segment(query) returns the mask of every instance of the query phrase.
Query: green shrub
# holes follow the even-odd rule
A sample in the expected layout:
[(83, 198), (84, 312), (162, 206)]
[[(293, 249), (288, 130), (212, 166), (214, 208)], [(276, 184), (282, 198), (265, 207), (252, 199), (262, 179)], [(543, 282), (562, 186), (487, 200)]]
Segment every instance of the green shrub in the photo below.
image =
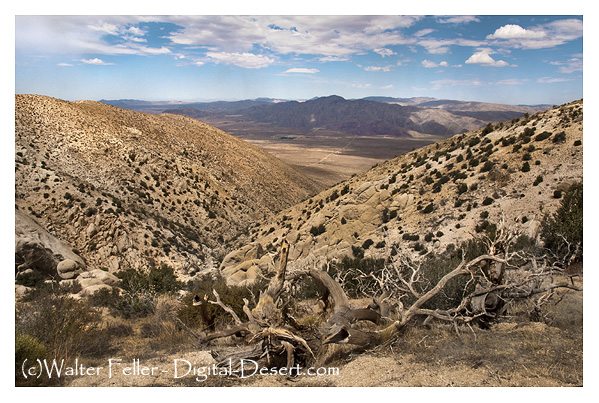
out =
[(545, 247), (551, 250), (560, 260), (568, 257), (567, 255), (573, 253), (576, 246), (579, 245), (579, 250), (576, 259), (582, 259), (583, 237), (583, 187), (582, 183), (576, 183), (564, 192), (560, 206), (554, 214), (545, 216), (541, 225), (541, 236), (545, 243)]
[(310, 230), (310, 233), (315, 237), (320, 235), (326, 232), (326, 229), (323, 223), (318, 226), (312, 226)]
[(487, 206), (493, 203), (494, 201), (494, 199), (490, 197), (487, 197), (483, 200), (482, 204), (483, 206)]
[(434, 207), (432, 203), (431, 203), (425, 207), (422, 211), (422, 213), (426, 214), (431, 213), (434, 209)]
[(360, 258), (358, 259), (364, 258), (364, 251), (361, 247), (353, 245), (352, 246), (352, 254), (354, 258)]
[(39, 294), (35, 300), (25, 309), (17, 311), (15, 323), (16, 332), (31, 337), (23, 341), (39, 352), (43, 350), (30, 338), (35, 338), (47, 351), (46, 358), (69, 361), (75, 358), (84, 356), (93, 357), (103, 356), (108, 350), (110, 343), (110, 335), (105, 332), (102, 325), (100, 312), (87, 306), (85, 302), (74, 299), (66, 295), (56, 295), (50, 291), (44, 294)]
[(130, 269), (116, 273), (121, 280), (121, 288), (126, 291), (131, 291), (136, 292), (140, 290), (146, 290), (155, 293), (175, 292), (183, 288), (184, 284), (178, 281), (173, 268), (163, 262), (159, 268), (151, 267), (147, 271)]
[(232, 316), (217, 305), (208, 303), (200, 309), (201, 307), (193, 304), (196, 294), (201, 302), (205, 298), (212, 301), (216, 300), (212, 290), (216, 290), (223, 304), (229, 307), (242, 319), (246, 316), (243, 310), (244, 298), (248, 300), (250, 309), (256, 306), (254, 301), (258, 299), (260, 291), (264, 289), (266, 285), (266, 281), (262, 279), (256, 281), (251, 285), (246, 287), (228, 286), (222, 276), (219, 275), (215, 276), (206, 276), (200, 279), (196, 279), (188, 284), (189, 293), (181, 300), (182, 304), (176, 314), (178, 318), (191, 327), (208, 328), (214, 330), (217, 325), (225, 326), (233, 321)]
[(488, 123), (488, 124), (483, 130), (481, 134), (484, 136), (485, 136), (490, 133), (494, 131), (494, 129), (492, 123)]
[(522, 172), (529, 172), (530, 170), (530, 165), (528, 161), (526, 163), (525, 161), (521, 169)]
[(545, 131), (537, 135), (534, 139), (534, 141), (539, 142), (537, 141), (542, 141), (548, 138), (553, 134), (547, 131)]
[(493, 168), (495, 164), (491, 161), (486, 161), (481, 169), (481, 172), (488, 172)]
[(563, 130), (562, 132), (556, 133), (553, 138), (552, 141), (554, 143), (562, 143), (566, 141), (566, 134)]
[(538, 175), (533, 184), (533, 186), (536, 186), (543, 182), (543, 177), (542, 175)]
[(372, 239), (368, 239), (363, 242), (362, 247), (365, 251), (366, 250), (375, 243), (374, 242)]
[(15, 386), (40, 386), (44, 380), (43, 379), (31, 378), (26, 379), (22, 376), (21, 367), (26, 360), (30, 363), (34, 363), (38, 359), (43, 360), (47, 358), (47, 348), (35, 337), (30, 335), (24, 334), (17, 329), (15, 332)]

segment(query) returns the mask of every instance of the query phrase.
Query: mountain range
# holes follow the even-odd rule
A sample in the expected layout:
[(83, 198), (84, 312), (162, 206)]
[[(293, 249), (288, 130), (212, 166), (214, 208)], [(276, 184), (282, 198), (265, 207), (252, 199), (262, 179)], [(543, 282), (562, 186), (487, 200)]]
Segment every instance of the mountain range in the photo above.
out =
[(260, 98), (261, 99), (227, 102), (183, 103), (149, 102), (130, 100), (101, 100), (101, 102), (133, 110), (155, 113), (163, 112), (180, 114), (210, 122), (220, 121), (225, 117), (245, 125), (258, 124), (267, 124), (274, 127), (298, 130), (304, 133), (322, 129), (359, 136), (388, 136), (407, 137), (423, 135), (447, 136), (478, 128), (490, 122), (496, 123), (547, 109), (550, 105), (522, 106), (435, 99), (423, 97), (413, 98), (369, 97), (361, 99), (348, 100), (335, 95), (302, 101), (290, 101)]

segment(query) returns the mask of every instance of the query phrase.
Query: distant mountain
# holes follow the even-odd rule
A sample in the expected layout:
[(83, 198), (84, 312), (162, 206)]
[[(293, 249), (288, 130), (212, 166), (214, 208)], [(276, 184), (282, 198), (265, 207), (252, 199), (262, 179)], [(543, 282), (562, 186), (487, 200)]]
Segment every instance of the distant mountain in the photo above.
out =
[(450, 100), (439, 100), (431, 98), (409, 98), (369, 97), (364, 99), (348, 100), (336, 95), (311, 99), (304, 102), (293, 101), (273, 103), (255, 102), (249, 107), (243, 108), (252, 101), (241, 101), (224, 105), (207, 104), (203, 105), (195, 104), (182, 105), (165, 109), (163, 112), (181, 114), (200, 119), (209, 117), (213, 119), (229, 114), (234, 115), (238, 120), (309, 132), (316, 129), (323, 129), (346, 133), (350, 135), (408, 137), (420, 134), (442, 136), (448, 136), (483, 126), (490, 122), (495, 123), (520, 117), (528, 113), (534, 113), (548, 108), (542, 107), (530, 107)]
[(154, 101), (156, 102), (130, 99), (110, 100), (100, 100), (99, 102), (110, 105), (139, 112), (152, 113), (163, 113), (166, 109), (186, 110), (191, 113), (194, 110), (204, 113), (226, 112), (230, 112), (255, 106), (280, 102), (279, 100), (268, 98), (259, 98), (254, 100), (228, 101), (198, 102)]
[(380, 97), (376, 96), (350, 100), (334, 95), (302, 101), (290, 101), (268, 98), (260, 98), (252, 100), (203, 102), (153, 102), (127, 99), (119, 100), (101, 100), (100, 102), (127, 109), (149, 113), (172, 113), (216, 123), (223, 120), (245, 122), (249, 128), (252, 124), (265, 125), (307, 132), (317, 129), (322, 129), (360, 136), (382, 136), (407, 137), (424, 135), (445, 136), (461, 133), (483, 126), (491, 122), (495, 123), (513, 119), (549, 109), (550, 105), (523, 106), (418, 97), (408, 98)]

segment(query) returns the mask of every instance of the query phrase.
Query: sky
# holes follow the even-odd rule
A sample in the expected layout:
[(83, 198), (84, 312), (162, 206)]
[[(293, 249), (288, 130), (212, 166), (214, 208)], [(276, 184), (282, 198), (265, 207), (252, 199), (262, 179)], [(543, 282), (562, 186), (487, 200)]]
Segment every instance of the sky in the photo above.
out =
[(307, 99), (335, 94), (350, 99), (372, 96), (405, 97), (427, 97), (513, 104), (560, 104), (583, 98), (583, 15), (367, 15), (186, 15), (144, 15), (15, 15), (15, 92), (47, 95), (67, 100), (138, 99), (157, 101), (192, 101), (252, 99), (260, 97), (283, 99)]

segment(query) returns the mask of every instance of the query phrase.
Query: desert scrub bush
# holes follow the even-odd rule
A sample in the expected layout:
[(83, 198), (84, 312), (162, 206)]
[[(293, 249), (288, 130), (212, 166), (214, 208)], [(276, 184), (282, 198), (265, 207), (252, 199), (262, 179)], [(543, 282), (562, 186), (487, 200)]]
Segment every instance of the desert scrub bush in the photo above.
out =
[(90, 306), (95, 307), (112, 307), (118, 300), (120, 296), (120, 291), (117, 287), (111, 289), (105, 288), (98, 290), (91, 295), (87, 297), (87, 302)]
[(352, 246), (352, 254), (354, 258), (364, 258), (364, 251), (361, 247), (353, 245)]
[(522, 172), (529, 172), (530, 170), (530, 165), (528, 161), (525, 161), (521, 169)]
[(494, 199), (490, 197), (487, 197), (483, 200), (482, 204), (483, 206), (487, 206), (493, 203), (494, 201)]
[(155, 298), (160, 294), (174, 292), (183, 288), (183, 283), (179, 282), (175, 276), (173, 268), (163, 263), (159, 268), (152, 267), (146, 271), (130, 269), (120, 272), (116, 275), (121, 279), (121, 287), (124, 291), (116, 295), (109, 296), (109, 307), (112, 313), (127, 318), (139, 318), (148, 316), (154, 312), (155, 304)]
[(264, 289), (266, 285), (267, 279), (260, 278), (250, 285), (246, 287), (228, 286), (224, 278), (220, 274), (215, 276), (205, 276), (201, 278), (197, 278), (188, 283), (187, 287), (190, 292), (182, 299), (180, 307), (177, 312), (177, 317), (191, 327), (214, 330), (218, 326), (223, 326), (233, 321), (231, 316), (217, 305), (206, 303), (199, 305), (193, 305), (194, 298), (199, 297), (199, 302), (209, 300), (216, 301), (213, 290), (216, 290), (220, 297), (221, 301), (232, 309), (241, 318), (245, 318), (245, 313), (243, 312), (244, 298), (248, 300), (250, 309), (254, 307), (260, 291)]
[(46, 348), (37, 338), (30, 335), (24, 334), (17, 329), (15, 332), (15, 386), (41, 386), (46, 379), (33, 378), (25, 379), (21, 373), (21, 367), (25, 360), (28, 362), (34, 362), (38, 359), (43, 360), (47, 358), (47, 352)]
[(468, 185), (465, 183), (461, 183), (457, 185), (457, 191), (458, 195), (460, 195), (467, 192), (468, 190)]
[(326, 232), (326, 228), (325, 228), (324, 224), (319, 224), (321, 225), (311, 227), (310, 232), (314, 237), (316, 237)]
[(566, 133), (563, 131), (560, 132), (555, 134), (553, 138), (552, 137), (552, 142), (557, 144), (558, 143), (562, 143), (566, 141)]
[(483, 129), (481, 134), (482, 136), (486, 136), (488, 134), (494, 131), (494, 127), (493, 127), (492, 123), (488, 123), (488, 125)]
[(184, 284), (178, 281), (173, 268), (163, 262), (158, 269), (153, 265), (147, 270), (140, 270), (130, 269), (116, 273), (121, 281), (121, 288), (126, 291), (131, 291), (136, 292), (139, 290), (147, 290), (157, 294), (177, 291), (183, 288)]
[(368, 239), (364, 241), (362, 245), (362, 249), (366, 250), (375, 243), (374, 242), (372, 239)]
[(422, 211), (422, 213), (427, 214), (432, 212), (433, 210), (434, 212), (434, 205), (431, 203), (425, 207)]
[(578, 253), (574, 258), (577, 260), (582, 259), (583, 251), (583, 183), (575, 183), (568, 188), (564, 193), (559, 207), (555, 213), (544, 217), (541, 224), (541, 237), (545, 243), (545, 247), (551, 250), (559, 260), (563, 260), (573, 254), (578, 244)]
[(167, 351), (179, 350), (179, 346), (183, 343), (188, 341), (188, 336), (174, 320), (181, 308), (181, 303), (174, 295), (164, 294), (156, 298), (154, 311), (152, 315), (144, 319), (141, 328), (140, 334), (142, 338), (151, 338), (149, 344), (152, 349), (169, 350)]
[(545, 131), (535, 136), (534, 140), (535, 142), (542, 141), (548, 138), (552, 135), (552, 133), (547, 131)]
[(481, 172), (489, 172), (493, 168), (495, 164), (491, 161), (487, 160), (489, 161), (486, 161), (480, 171)]
[(538, 175), (534, 182), (533, 181), (533, 186), (537, 186), (541, 183), (543, 182), (543, 177), (542, 175)]
[(110, 343), (110, 334), (106, 334), (99, 310), (91, 309), (83, 302), (64, 295), (57, 295), (49, 292), (44, 295), (39, 295), (36, 299), (17, 308), (16, 312), (15, 327), (18, 332), (36, 339), (41, 343), (47, 352), (46, 357), (52, 359), (69, 361), (77, 357), (100, 357), (108, 351)]

